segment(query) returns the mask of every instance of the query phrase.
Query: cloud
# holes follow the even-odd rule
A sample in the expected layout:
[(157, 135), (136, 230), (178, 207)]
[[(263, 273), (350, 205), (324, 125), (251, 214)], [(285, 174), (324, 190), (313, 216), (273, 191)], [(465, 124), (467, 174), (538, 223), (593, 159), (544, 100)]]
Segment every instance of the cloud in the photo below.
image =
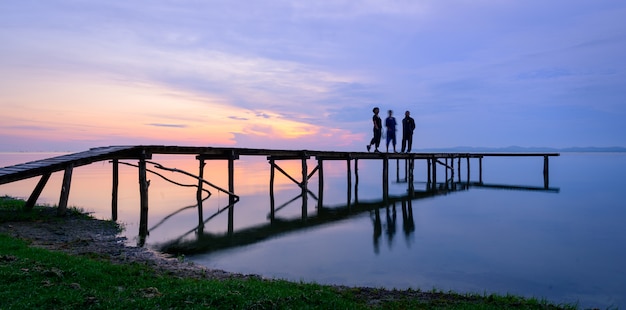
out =
[(147, 124), (145, 125), (159, 127), (176, 128), (186, 128), (189, 126), (182, 124), (170, 124), (154, 123), (150, 123), (152, 124)]

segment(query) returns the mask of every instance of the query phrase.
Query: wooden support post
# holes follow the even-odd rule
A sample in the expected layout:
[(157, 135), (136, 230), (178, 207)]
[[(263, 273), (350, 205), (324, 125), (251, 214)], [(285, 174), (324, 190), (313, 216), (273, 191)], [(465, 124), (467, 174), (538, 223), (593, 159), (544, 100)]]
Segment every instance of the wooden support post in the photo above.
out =
[(32, 210), (43, 189), (47, 183), (51, 175), (50, 171), (47, 173), (43, 174), (41, 178), (37, 184), (35, 188), (29, 197), (27, 201), (24, 206), (24, 211), (28, 211)]
[(396, 159), (396, 182), (398, 183), (400, 182), (399, 165), (399, 159)]
[(543, 158), (543, 186), (546, 190), (547, 189), (550, 187), (550, 173), (548, 163), (548, 155), (544, 155)]
[(112, 170), (112, 189), (111, 212), (111, 217), (112, 221), (117, 221), (118, 215), (118, 199), (119, 177), (119, 159), (113, 159), (112, 164), (113, 165)]
[(270, 221), (273, 222), (275, 218), (275, 206), (274, 189), (275, 169), (275, 164), (273, 159), (270, 159), (270, 165), (271, 169), (270, 174), (270, 209), (271, 207), (270, 214)]
[(432, 161), (432, 183), (436, 188), (437, 182), (437, 168), (438, 160), (435, 158), (433, 158)]
[[(229, 177), (228, 182), (229, 190), (230, 194), (235, 192), (234, 185), (234, 164), (235, 156), (231, 154), (228, 159), (228, 173)], [(228, 233), (231, 234), (234, 232), (234, 210), (235, 198), (233, 195), (229, 195), (229, 199), (228, 222)]]
[(358, 159), (357, 157), (354, 161), (354, 168), (355, 180), (354, 191), (355, 201), (355, 205), (358, 204), (358, 186), (359, 182), (358, 165)]
[(405, 176), (404, 181), (407, 182), (408, 182), (409, 166), (408, 168), (409, 162), (410, 159), (405, 159)]
[(480, 157), (479, 158), (479, 183), (483, 184), (482, 169), (482, 159), (484, 158)]
[(318, 208), (318, 213), (323, 207), (323, 202), (324, 182), (323, 161), (322, 159), (318, 159)]
[(302, 181), (301, 185), (302, 191), (302, 219), (305, 220), (307, 216), (308, 204), (307, 206), (308, 198), (308, 174), (307, 159), (305, 155), (302, 159)]
[(431, 159), (427, 159), (427, 188), (429, 188), (432, 181), (431, 166)]
[(458, 177), (457, 175), (458, 182), (461, 182), (461, 157), (458, 157), (458, 163), (457, 167), (458, 171)]
[(139, 161), (139, 177), (140, 199), (140, 212), (139, 235), (139, 240), (138, 245), (142, 247), (145, 243), (145, 239), (149, 233), (148, 230), (148, 195), (149, 181), (147, 180), (146, 157), (145, 151), (143, 152)]
[(60, 198), (58, 206), (57, 213), (60, 216), (64, 216), (66, 213), (69, 196), (70, 189), (73, 170), (73, 165), (71, 164), (65, 168), (64, 176), (62, 186)]
[(407, 160), (408, 166), (407, 177), (407, 181), (409, 186), (408, 190), (411, 197), (412, 198), (414, 194), (414, 158), (411, 158)]
[(467, 183), (471, 182), (470, 181), (470, 157), (468, 156), (466, 160), (467, 160)]
[(348, 158), (346, 162), (347, 164), (347, 205), (349, 208), (351, 205), (352, 184), (352, 179), (351, 164), (351, 160), (349, 159)]
[(447, 187), (447, 186), (449, 178), (449, 174), (448, 169), (449, 171), (448, 166), (449, 168), (448, 159), (449, 158), (445, 158), (445, 175), (446, 189)]
[(202, 196), (203, 190), (204, 169), (206, 164), (204, 158), (199, 158), (199, 164), (198, 183), (196, 195), (197, 204), (198, 222), (198, 230), (199, 232), (203, 231), (204, 226), (203, 205), (203, 200)]
[(389, 174), (388, 170), (389, 162), (387, 155), (383, 159), (383, 199), (385, 202), (385, 204), (388, 200), (389, 190), (389, 183), (388, 178)]

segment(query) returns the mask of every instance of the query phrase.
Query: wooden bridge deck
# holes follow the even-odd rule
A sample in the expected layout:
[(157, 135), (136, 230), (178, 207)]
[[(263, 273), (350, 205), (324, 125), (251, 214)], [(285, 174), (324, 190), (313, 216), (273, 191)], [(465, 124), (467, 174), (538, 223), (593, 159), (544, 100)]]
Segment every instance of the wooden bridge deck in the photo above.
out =
[(124, 158), (131, 159), (138, 158), (138, 154), (133, 154), (135, 150), (133, 146), (111, 146), (107, 147), (94, 148), (87, 151), (59, 156), (0, 168), (0, 185), (33, 177), (64, 170), (69, 166), (76, 167), (90, 164), (95, 162), (117, 158)]
[[(26, 210), (33, 207), (52, 173), (64, 170), (64, 175), (58, 207), (58, 214), (64, 214), (67, 206), (73, 168), (101, 161), (112, 160), (113, 180), (112, 219), (117, 221), (117, 203), (118, 169), (119, 160), (138, 160), (138, 165), (132, 165), (138, 168), (140, 188), (140, 236), (147, 236), (148, 190), (149, 182), (145, 174), (149, 171), (146, 167), (147, 159), (151, 159), (154, 154), (168, 154), (195, 155), (200, 164), (198, 176), (178, 170), (198, 180), (197, 199), (199, 229), (203, 228), (205, 219), (202, 213), (202, 188), (205, 184), (230, 196), (227, 209), (231, 218), (232, 208), (239, 198), (234, 191), (234, 161), (241, 156), (266, 156), (271, 167), (270, 182), (270, 193), (273, 193), (273, 186), (275, 169), (284, 174), (303, 190), (301, 196), (305, 197), (310, 192), (307, 186), (308, 181), (316, 172), (319, 177), (319, 193), (321, 202), (323, 193), (323, 160), (347, 160), (347, 170), (348, 184), (351, 183), (352, 172), (350, 162), (354, 162), (354, 173), (358, 181), (358, 159), (379, 160), (383, 162), (382, 177), (383, 200), (388, 200), (389, 172), (389, 160), (406, 160), (405, 171), (410, 190), (412, 189), (414, 160), (425, 160), (428, 165), (428, 184), (437, 184), (437, 167), (443, 167), (445, 171), (445, 182), (454, 181), (455, 169), (455, 158), (458, 163), (456, 169), (460, 179), (461, 171), (461, 158), (466, 160), (468, 183), (470, 179), (470, 159), (477, 158), (479, 162), (479, 182), (474, 185), (484, 185), (482, 181), (482, 158), (493, 156), (518, 157), (523, 156), (544, 157), (544, 189), (549, 189), (548, 158), (560, 155), (556, 153), (385, 153), (265, 149), (216, 147), (173, 146), (151, 145), (137, 145), (135, 146), (113, 146), (94, 148), (84, 151), (0, 168), (0, 185), (39, 176), (41, 177), (26, 203)], [(205, 160), (228, 160), (229, 185), (227, 190), (215, 186), (203, 178)], [(293, 177), (280, 168), (277, 162), (283, 160), (300, 160), (302, 164), (302, 175)], [(306, 162), (313, 157), (317, 160), (317, 166), (310, 172)], [(303, 199), (303, 209), (306, 209), (306, 199)], [(348, 201), (352, 191), (348, 191)], [(448, 178), (449, 171), (453, 178)]]
[(54, 157), (0, 168), (0, 185), (64, 170), (69, 166), (76, 167), (90, 164), (95, 162), (116, 159), (140, 159), (143, 153), (146, 158), (150, 158), (154, 154), (183, 154), (217, 158), (233, 156), (267, 156), (276, 159), (298, 159), (314, 157), (321, 160), (376, 159), (426, 159), (479, 158), (491, 156), (507, 156), (511, 157), (520, 156), (559, 156), (559, 153), (384, 153), (296, 150), (257, 149), (249, 148), (169, 146), (160, 146), (156, 145), (140, 146), (113, 146), (94, 148), (81, 152)]

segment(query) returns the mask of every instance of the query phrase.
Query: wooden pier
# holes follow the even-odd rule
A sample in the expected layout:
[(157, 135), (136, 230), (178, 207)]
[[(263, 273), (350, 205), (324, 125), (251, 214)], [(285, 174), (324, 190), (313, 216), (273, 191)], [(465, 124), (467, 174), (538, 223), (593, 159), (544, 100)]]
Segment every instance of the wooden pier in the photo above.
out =
[[(463, 161), (465, 162), (467, 186), (490, 186), (483, 183), (482, 167), (484, 157), (538, 157), (543, 159), (543, 172), (544, 186), (533, 189), (551, 190), (549, 186), (549, 158), (560, 155), (556, 153), (384, 153), (294, 150), (255, 149), (249, 148), (138, 145), (136, 146), (114, 146), (94, 148), (81, 152), (0, 168), (0, 185), (35, 177), (41, 177), (26, 203), (26, 210), (33, 207), (52, 173), (63, 171), (64, 174), (57, 212), (62, 216), (66, 211), (71, 186), (72, 172), (74, 168), (101, 161), (111, 161), (112, 165), (112, 219), (117, 221), (118, 166), (123, 164), (137, 167), (140, 187), (140, 216), (139, 235), (145, 237), (148, 233), (149, 187), (148, 172), (164, 177), (158, 173), (147, 168), (146, 164), (149, 163), (160, 169), (182, 173), (197, 180), (197, 191), (198, 229), (202, 230), (206, 222), (223, 211), (229, 211), (229, 232), (232, 232), (233, 207), (239, 199), (234, 188), (234, 161), (244, 156), (266, 156), (270, 170), (270, 197), (271, 203), (270, 218), (274, 218), (275, 208), (273, 190), (276, 171), (284, 175), (300, 187), (303, 198), (310, 194), (315, 195), (308, 186), (309, 180), (317, 173), (319, 187), (317, 192), (318, 208), (323, 205), (323, 188), (324, 160), (345, 161), (348, 181), (348, 206), (353, 197), (351, 187), (353, 173), (358, 185), (358, 160), (382, 160), (382, 177), (383, 201), (389, 201), (389, 160), (404, 161), (404, 174), (408, 192), (413, 194), (415, 160), (426, 161), (427, 170), (426, 181), (433, 189), (441, 184), (454, 185), (455, 175), (460, 182)], [(198, 175), (184, 171), (168, 168), (150, 161), (155, 154), (167, 154), (196, 155), (199, 165)], [(221, 188), (208, 181), (209, 176), (205, 176), (204, 169), (206, 160), (228, 160), (228, 189)], [(202, 204), (210, 195), (209, 187), (229, 195), (229, 204), (208, 218), (204, 216)], [(286, 160), (299, 160), (302, 166), (301, 174), (293, 176), (281, 168), (279, 163)], [(472, 182), (470, 176), (470, 165), (472, 160), (478, 160), (478, 181)], [(444, 167), (444, 182), (438, 182), (437, 171)], [(309, 171), (308, 162), (312, 157), (317, 161), (317, 165)], [(302, 211), (305, 215), (307, 208), (307, 199), (303, 199)], [(400, 178), (399, 164), (396, 164), (396, 177)], [(136, 160), (137, 164), (121, 162), (121, 160)], [(354, 190), (354, 198), (358, 202), (358, 191)]]

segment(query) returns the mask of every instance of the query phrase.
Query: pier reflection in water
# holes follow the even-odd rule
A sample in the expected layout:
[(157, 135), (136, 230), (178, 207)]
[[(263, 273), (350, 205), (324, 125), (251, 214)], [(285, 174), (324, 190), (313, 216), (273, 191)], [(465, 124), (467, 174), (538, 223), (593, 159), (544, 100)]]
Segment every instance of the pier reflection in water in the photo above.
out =
[[(324, 159), (318, 159), (318, 165), (312, 172), (308, 172), (306, 158), (302, 159), (302, 178), (308, 182), (299, 182), (286, 171), (274, 162), (276, 158), (269, 157), (271, 169), (269, 187), (270, 205), (266, 223), (233, 230), (237, 200), (230, 200), (228, 205), (203, 220), (197, 225), (178, 237), (157, 245), (160, 251), (175, 254), (188, 254), (208, 253), (233, 247), (249, 245), (274, 237), (359, 216), (367, 212), (372, 220), (373, 230), (373, 245), (375, 253), (379, 251), (380, 240), (384, 234), (390, 244), (395, 237), (397, 222), (397, 205), (401, 208), (404, 237), (409, 240), (415, 229), (412, 205), (414, 201), (448, 194), (459, 191), (465, 191), (471, 188), (488, 188), (531, 191), (558, 192), (559, 188), (550, 188), (546, 184), (537, 187), (500, 184), (486, 184), (480, 181), (470, 182), (469, 168), (465, 181), (461, 181), (460, 167), (457, 181), (452, 171), (449, 175), (447, 169), (455, 169), (446, 162), (444, 166), (446, 181), (442, 183), (428, 182), (415, 183), (414, 178), (414, 159), (395, 160), (395, 186), (405, 189), (403, 194), (389, 194), (389, 178), (383, 175), (382, 196), (378, 199), (359, 200), (359, 160), (347, 160), (346, 171), (346, 187), (347, 199), (345, 204), (328, 205), (324, 203)], [(275, 169), (302, 189), (294, 197), (277, 206), (274, 190)], [(210, 221), (227, 209), (229, 210), (228, 223), (228, 231), (221, 233), (205, 232), (205, 227), (210, 225)], [(299, 205), (301, 212), (299, 217), (281, 217), (281, 211), (288, 208), (297, 209)], [(316, 171), (317, 172), (318, 190), (317, 196), (306, 185)], [(165, 221), (182, 210), (190, 208), (190, 206), (174, 211), (150, 229), (155, 229)], [(314, 206), (315, 211), (311, 212), (308, 202), (310, 199), (317, 202)], [(383, 174), (388, 173), (388, 162), (386, 159), (383, 163)], [(351, 162), (354, 162), (354, 184), (351, 183), (353, 175)], [(381, 216), (381, 212), (384, 212), (384, 222)], [(423, 188), (416, 189), (416, 184)]]

